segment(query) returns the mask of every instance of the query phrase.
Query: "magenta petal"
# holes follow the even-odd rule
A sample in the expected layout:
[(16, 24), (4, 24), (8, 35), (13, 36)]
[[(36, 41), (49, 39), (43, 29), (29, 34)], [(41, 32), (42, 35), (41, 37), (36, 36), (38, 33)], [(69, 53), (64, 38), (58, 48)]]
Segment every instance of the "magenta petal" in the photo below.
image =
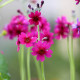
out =
[(42, 55), (41, 57), (41, 61), (42, 63), (45, 59), (44, 55)]
[(55, 39), (60, 40), (60, 35), (56, 36), (55, 35)]
[(38, 62), (41, 58), (38, 54), (36, 58), (37, 60)]
[(30, 53), (34, 56), (38, 55), (35, 53), (37, 52), (35, 52)]

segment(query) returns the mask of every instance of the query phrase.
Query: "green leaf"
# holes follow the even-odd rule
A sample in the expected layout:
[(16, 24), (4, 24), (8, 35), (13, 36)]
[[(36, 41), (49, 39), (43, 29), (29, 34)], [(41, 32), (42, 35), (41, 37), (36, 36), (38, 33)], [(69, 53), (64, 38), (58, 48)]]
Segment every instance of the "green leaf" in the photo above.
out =
[(0, 53), (0, 72), (3, 73), (7, 73), (8, 71), (7, 65), (6, 62), (4, 55)]
[(0, 76), (2, 80), (10, 80), (10, 77), (9, 73), (4, 74), (6, 73), (1, 73), (1, 76)]
[(4, 55), (0, 53), (0, 80), (10, 80), (10, 75), (9, 75), (7, 66), (6, 61)]

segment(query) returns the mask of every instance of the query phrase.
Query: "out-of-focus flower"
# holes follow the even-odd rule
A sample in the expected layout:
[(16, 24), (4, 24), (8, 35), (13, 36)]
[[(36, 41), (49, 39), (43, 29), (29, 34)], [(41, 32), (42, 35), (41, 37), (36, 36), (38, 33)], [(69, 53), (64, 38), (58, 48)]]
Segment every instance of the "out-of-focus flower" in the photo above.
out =
[(34, 56), (38, 56), (36, 57), (39, 62), (39, 59), (42, 63), (45, 59), (45, 55), (48, 59), (49, 58), (53, 55), (50, 55), (53, 53), (52, 50), (48, 49), (50, 48), (50, 45), (45, 42), (38, 41), (38, 43), (36, 43), (34, 47), (32, 49), (33, 52), (31, 54)]
[(40, 30), (41, 31), (47, 30), (48, 32), (50, 29), (50, 25), (45, 18), (42, 17), (42, 18), (39, 24)]
[(59, 17), (56, 22), (57, 24), (54, 29), (55, 36), (55, 40), (56, 39), (60, 40), (61, 37), (64, 38), (68, 37), (69, 31), (69, 24), (71, 24), (67, 21), (65, 16), (62, 16), (61, 19)]
[(21, 44), (26, 45), (26, 47), (29, 47), (34, 46), (32, 45), (36, 42), (37, 38), (38, 37), (33, 37), (33, 33), (29, 33), (29, 31), (26, 36), (26, 34), (22, 32), (20, 36), (19, 34), (19, 40)]
[(77, 1), (76, 4), (77, 6), (79, 4), (80, 0), (74, 0)]
[(44, 31), (42, 37), (41, 36), (42, 40), (43, 41), (44, 41), (48, 43), (49, 44), (53, 44), (54, 42), (53, 41), (54, 37), (53, 36), (54, 34), (48, 31)]
[(37, 1), (38, 0), (30, 0), (30, 2), (35, 4)]
[(4, 29), (7, 33), (7, 37), (8, 35), (10, 39), (12, 39), (17, 36), (18, 37), (21, 33), (22, 32), (27, 33), (28, 31), (28, 21), (25, 16), (21, 15), (17, 15), (19, 16), (14, 16), (11, 21)]
[(18, 47), (17, 48), (17, 52), (19, 52), (20, 48), (20, 44), (19, 37), (16, 43), (16, 44)]
[(0, 51), (1, 54), (4, 54), (4, 52), (2, 51)]
[(29, 20), (30, 24), (38, 25), (41, 20), (41, 12), (36, 11), (35, 13), (33, 12), (32, 11), (29, 15), (30, 19)]
[(77, 24), (72, 24), (72, 28), (73, 38), (79, 38), (80, 36), (80, 21), (78, 19)]

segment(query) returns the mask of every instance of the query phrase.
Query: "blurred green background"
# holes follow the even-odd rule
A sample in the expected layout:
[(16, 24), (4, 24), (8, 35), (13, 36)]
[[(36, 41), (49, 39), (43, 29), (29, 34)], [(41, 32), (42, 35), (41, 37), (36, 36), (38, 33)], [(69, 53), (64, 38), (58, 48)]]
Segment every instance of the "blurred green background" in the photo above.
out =
[[(46, 80), (70, 80), (70, 69), (67, 50), (67, 41), (66, 39), (64, 40), (59, 40), (61, 41), (54, 40), (54, 46), (53, 44), (51, 48), (53, 51), (53, 53), (51, 58), (50, 59), (46, 58), (46, 60), (44, 62), (45, 72)], [(46, 17), (50, 23), (51, 24), (52, 32), (55, 24), (55, 22), (56, 18), (63, 15), (67, 17), (69, 21), (72, 21), (72, 10), (75, 10), (76, 12), (76, 16), (75, 20), (80, 17), (80, 5), (79, 7), (80, 3), (77, 7), (75, 1), (76, 0), (45, 0), (45, 3), (42, 10), (42, 15)], [(8, 69), (4, 68), (5, 69), (1, 72), (8, 71), (11, 76), (11, 80), (20, 80), (19, 65), (17, 49), (16, 42), (17, 39), (11, 40), (10, 40), (7, 38), (2, 37), (1, 39), (0, 37), (0, 51), (3, 51), (4, 52), (4, 56), (5, 60), (4, 63), (6, 61), (5, 65), (9, 68)], [(17, 15), (17, 11), (15, 10), (20, 9), (25, 13), (25, 12), (27, 9), (27, 5), (30, 4), (29, 0), (28, 1), (26, 0), (15, 0), (15, 1), (11, 3), (0, 9), (0, 31), (2, 30), (5, 25), (9, 23), (9, 22), (12, 17), (12, 16)], [(80, 41), (79, 39), (74, 39), (74, 57), (75, 61), (76, 75), (76, 80), (80, 80), (80, 43), (79, 45)], [(33, 56), (31, 54), (31, 75), (32, 79), (36, 80), (37, 78), (37, 73), (36, 68), (34, 62)], [(27, 51), (25, 46), (25, 54), (24, 52), (25, 58), (25, 69), (26, 67), (26, 59)], [(2, 0), (4, 1), (0, 3), (1, 4), (6, 1), (4, 0)], [(0, 60), (0, 64), (1, 64), (3, 60)], [(1, 69), (0, 67), (0, 72), (1, 70), (2, 69), (4, 65), (3, 65)], [(35, 5), (34, 3), (34, 5), (32, 4), (34, 7)], [(26, 76), (27, 78), (27, 74), (26, 72)]]

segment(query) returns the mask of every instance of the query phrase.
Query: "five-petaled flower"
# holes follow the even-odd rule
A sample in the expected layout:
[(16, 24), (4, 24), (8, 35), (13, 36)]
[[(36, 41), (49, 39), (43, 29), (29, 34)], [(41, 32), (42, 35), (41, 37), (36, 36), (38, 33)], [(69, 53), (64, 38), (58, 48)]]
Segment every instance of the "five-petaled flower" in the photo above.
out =
[(50, 48), (50, 45), (45, 42), (38, 41), (38, 43), (36, 43), (34, 47), (32, 49), (33, 52), (31, 54), (34, 56), (38, 56), (36, 57), (39, 62), (39, 59), (42, 63), (45, 59), (45, 55), (48, 59), (49, 58), (53, 55), (50, 55), (53, 53), (52, 50), (48, 49)]
[(21, 44), (26, 45), (26, 47), (29, 47), (34, 46), (32, 45), (36, 42), (37, 38), (38, 37), (33, 37), (33, 33), (28, 32), (26, 36), (26, 34), (22, 32), (20, 36), (19, 34), (19, 40)]
[(41, 12), (35, 11), (36, 12), (31, 12), (29, 15), (30, 19), (29, 20), (30, 24), (38, 25), (41, 20)]

